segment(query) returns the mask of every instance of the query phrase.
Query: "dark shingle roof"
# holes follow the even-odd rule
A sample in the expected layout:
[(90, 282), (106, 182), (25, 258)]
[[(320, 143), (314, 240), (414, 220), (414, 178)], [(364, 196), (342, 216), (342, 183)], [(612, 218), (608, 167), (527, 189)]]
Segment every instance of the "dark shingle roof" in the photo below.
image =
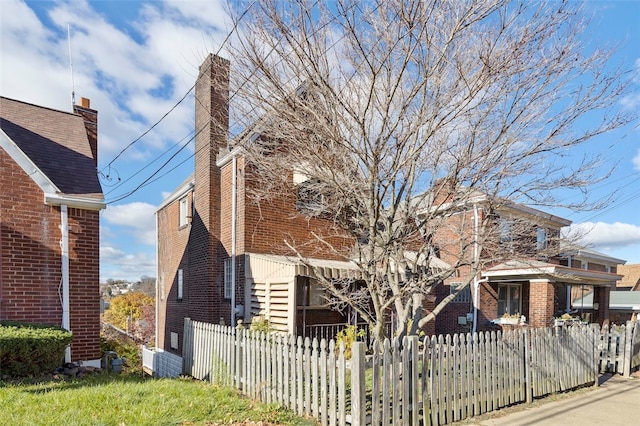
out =
[(102, 192), (87, 136), (83, 117), (70, 113), (38, 106), (0, 96), (0, 127), (17, 146), (54, 184), (64, 194), (95, 198), (102, 198)]

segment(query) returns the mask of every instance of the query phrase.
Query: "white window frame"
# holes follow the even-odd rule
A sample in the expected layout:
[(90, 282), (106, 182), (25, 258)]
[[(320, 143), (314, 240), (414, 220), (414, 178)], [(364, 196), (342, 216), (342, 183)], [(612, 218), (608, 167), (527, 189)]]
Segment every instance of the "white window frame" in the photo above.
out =
[[(522, 315), (522, 288), (523, 288), (521, 284), (498, 284), (498, 296), (497, 300), (498, 304), (498, 317), (507, 314), (512, 315), (517, 313)], [(518, 306), (511, 306), (512, 292), (517, 290), (519, 293), (518, 302)], [(500, 291), (502, 287), (506, 287), (506, 299), (500, 299)], [(503, 312), (500, 312), (500, 305), (501, 301), (505, 303), (505, 308), (504, 306)]]
[(232, 294), (232, 258), (224, 259), (224, 299), (230, 299)]
[(177, 274), (177, 300), (182, 302), (183, 298), (183, 269), (178, 269)]
[(506, 218), (500, 217), (498, 221), (498, 229), (500, 238), (500, 242), (504, 244), (509, 244), (513, 241), (512, 230), (512, 225), (513, 225), (511, 220)]
[(547, 249), (548, 245), (548, 231), (546, 228), (538, 227), (536, 231), (536, 246), (537, 250), (543, 250)]
[(185, 196), (179, 199), (179, 226), (180, 228), (185, 226), (188, 225), (188, 196)]

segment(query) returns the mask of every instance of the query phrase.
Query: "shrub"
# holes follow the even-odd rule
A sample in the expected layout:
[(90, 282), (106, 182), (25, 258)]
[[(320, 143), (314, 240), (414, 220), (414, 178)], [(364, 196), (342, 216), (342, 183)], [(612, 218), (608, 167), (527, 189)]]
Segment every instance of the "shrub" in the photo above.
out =
[(268, 333), (272, 331), (272, 327), (268, 319), (265, 318), (261, 316), (258, 316), (253, 318), (250, 325), (250, 330), (257, 332), (259, 332)]
[(64, 356), (65, 348), (72, 342), (72, 334), (60, 327), (40, 324), (33, 324), (5, 321), (0, 321), (0, 363), (2, 376), (17, 377), (24, 377), (49, 373), (64, 363)]
[(349, 325), (343, 329), (336, 334), (336, 351), (339, 351), (340, 345), (343, 341), (345, 347), (344, 352), (345, 359), (351, 359), (353, 343), (360, 338), (364, 337), (366, 333), (364, 329), (358, 329), (358, 327), (354, 325)]

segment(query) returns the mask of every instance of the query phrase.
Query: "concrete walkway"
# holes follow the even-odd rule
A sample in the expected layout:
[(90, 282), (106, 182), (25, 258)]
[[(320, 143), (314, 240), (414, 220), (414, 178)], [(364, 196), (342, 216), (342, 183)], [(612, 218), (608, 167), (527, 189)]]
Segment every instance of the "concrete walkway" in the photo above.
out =
[(553, 426), (557, 425), (568, 426), (603, 425), (640, 425), (640, 378), (625, 378), (619, 375), (606, 375), (601, 377), (601, 383), (600, 387), (580, 392), (557, 401), (545, 403), (542, 399), (535, 407), (528, 407), (504, 416), (487, 420), (470, 421), (466, 424), (472, 424), (485, 426), (508, 425), (525, 426), (529, 425), (544, 426)]

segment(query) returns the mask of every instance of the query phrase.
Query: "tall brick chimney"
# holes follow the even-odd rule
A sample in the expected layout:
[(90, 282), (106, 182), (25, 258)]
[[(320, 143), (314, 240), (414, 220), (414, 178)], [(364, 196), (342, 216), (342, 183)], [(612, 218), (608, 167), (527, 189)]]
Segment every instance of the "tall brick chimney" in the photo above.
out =
[(97, 167), (98, 159), (98, 142), (97, 138), (98, 122), (98, 112), (90, 108), (90, 100), (81, 96), (80, 101), (80, 105), (74, 105), (73, 108), (74, 113), (83, 116), (86, 131), (94, 161), (95, 166)]
[(191, 240), (198, 249), (193, 251), (199, 255), (191, 258), (189, 272), (195, 276), (187, 277), (190, 284), (189, 312), (192, 319), (216, 323), (219, 319), (223, 300), (223, 271), (219, 262), (221, 250), (220, 235), (220, 201), (221, 195), (220, 170), (216, 165), (216, 159), (220, 149), (227, 146), (228, 140), (229, 114), (229, 61), (218, 56), (209, 54), (200, 67), (195, 89), (195, 142), (194, 205), (195, 209), (192, 224)]

